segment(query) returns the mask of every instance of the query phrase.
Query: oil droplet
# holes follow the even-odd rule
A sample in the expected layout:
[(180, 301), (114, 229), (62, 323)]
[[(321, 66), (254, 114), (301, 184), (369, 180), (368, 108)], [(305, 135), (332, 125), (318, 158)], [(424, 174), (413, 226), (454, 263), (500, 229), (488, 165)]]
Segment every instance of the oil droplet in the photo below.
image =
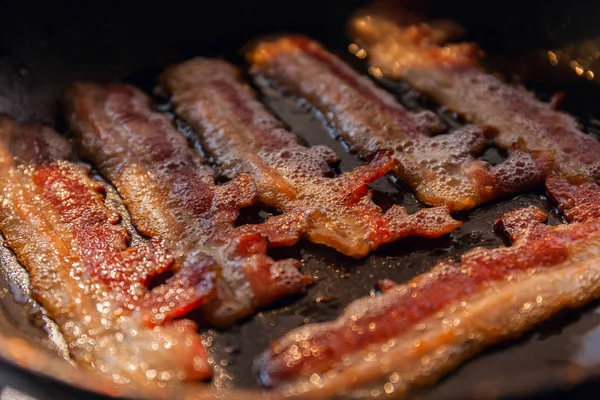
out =
[(389, 394), (393, 393), (394, 389), (394, 386), (390, 383), (389, 382), (384, 385), (384, 391), (388, 394)]
[(367, 55), (367, 51), (364, 49), (359, 49), (355, 54), (355, 56), (361, 59), (364, 59)]
[(319, 383), (321, 379), (319, 375), (315, 373), (313, 373), (310, 377), (310, 379), (309, 379), (311, 383), (316, 385), (317, 384)]
[(383, 73), (380, 68), (372, 66), (371, 65), (368, 69), (369, 74), (378, 79), (382, 78), (383, 77)]
[(158, 374), (156, 370), (155, 369), (151, 369), (147, 371), (146, 372), (146, 378), (150, 380), (154, 379), (156, 378)]

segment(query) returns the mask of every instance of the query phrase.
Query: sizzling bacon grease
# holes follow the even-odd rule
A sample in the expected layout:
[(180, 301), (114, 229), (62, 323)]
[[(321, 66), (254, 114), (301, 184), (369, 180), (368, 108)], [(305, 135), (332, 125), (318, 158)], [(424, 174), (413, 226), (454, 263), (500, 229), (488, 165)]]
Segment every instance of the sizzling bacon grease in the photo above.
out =
[(299, 262), (291, 259), (275, 261), (266, 255), (267, 246), (289, 245), (298, 241), (306, 223), (306, 217), (299, 212), (271, 218), (266, 224), (235, 228), (240, 208), (254, 204), (257, 196), (256, 188), (248, 176), (243, 174), (222, 185), (215, 185), (213, 171), (202, 158), (190, 149), (184, 136), (177, 132), (167, 117), (151, 110), (149, 98), (133, 87), (117, 84), (104, 86), (88, 83), (80, 83), (72, 86), (65, 95), (69, 122), (83, 156), (92, 161), (115, 186), (129, 210), (135, 225), (143, 234), (164, 239), (175, 257), (178, 269), (184, 268), (168, 281), (169, 289), (158, 287), (144, 303), (149, 308), (144, 319), (150, 324), (159, 324), (200, 306), (209, 321), (216, 326), (225, 326), (282, 296), (303, 292), (309, 279), (298, 272)]
[(575, 222), (569, 225), (551, 226), (544, 224), (546, 216), (539, 208), (531, 207), (507, 213), (497, 221), (497, 229), (507, 235), (513, 242), (512, 246), (493, 249), (477, 248), (463, 255), (460, 262), (442, 261), (430, 271), (403, 285), (394, 285), (391, 281), (380, 282), (381, 296), (359, 299), (347, 307), (341, 317), (334, 322), (306, 325), (290, 332), (271, 346), (257, 361), (263, 382), (278, 387), (285, 395), (298, 394), (308, 398), (347, 393), (357, 388), (377, 388), (380, 393), (405, 393), (414, 386), (432, 382), (486, 346), (517, 335), (562, 309), (579, 306), (600, 295), (600, 219), (590, 219), (583, 223)]
[(384, 148), (393, 151), (398, 164), (394, 171), (397, 177), (409, 185), (423, 202), (434, 205), (447, 204), (453, 211), (468, 209), (497, 197), (527, 190), (543, 182), (552, 162), (550, 155), (525, 152), (522, 143), (511, 147), (509, 159), (503, 164), (494, 167), (473, 158), (487, 147), (488, 141), (477, 127), (467, 126), (449, 134), (430, 136), (445, 129), (435, 114), (429, 111), (410, 112), (396, 102), (392, 95), (379, 88), (366, 77), (361, 76), (338, 58), (310, 39), (298, 36), (285, 36), (278, 39), (260, 42), (248, 54), (257, 84), (267, 90), (282, 89), (287, 93), (305, 99), (318, 110), (336, 132), (343, 138), (350, 147), (364, 157)]
[(309, 214), (309, 226), (306, 234), (311, 241), (328, 245), (347, 255), (361, 257), (383, 244), (411, 235), (438, 237), (451, 231), (460, 224), (451, 218), (446, 209), (425, 209), (413, 215), (407, 215), (405, 208), (395, 205), (384, 213), (372, 200), (372, 193), (367, 185), (379, 178), (393, 168), (395, 163), (390, 151), (376, 153), (371, 162), (349, 173), (332, 178), (331, 165), (339, 161), (338, 156), (329, 148), (321, 145), (308, 148), (300, 144), (298, 136), (286, 129), (255, 97), (254, 93), (241, 81), (238, 70), (232, 65), (223, 61), (197, 58), (168, 69), (162, 78), (164, 85), (171, 93), (176, 112), (198, 132), (206, 149), (216, 160), (224, 175), (232, 179), (243, 173), (249, 173), (256, 182), (261, 202), (283, 213), (298, 212)]
[(29, 272), (33, 295), (45, 308), (61, 329), (73, 359), (120, 382), (142, 383), (152, 379), (162, 381), (205, 378), (213, 375), (193, 322), (184, 321), (153, 328), (145, 327), (140, 316), (140, 310), (150, 278), (172, 267), (173, 258), (159, 240), (152, 240), (128, 248), (129, 234), (119, 223), (119, 215), (104, 204), (104, 185), (91, 179), (86, 168), (68, 161), (71, 157), (70, 146), (66, 140), (48, 128), (19, 124), (2, 115), (0, 122), (0, 228), (10, 247)]
[(359, 12), (350, 20), (350, 30), (359, 45), (365, 47), (370, 63), (381, 70), (386, 77), (403, 79), (414, 88), (460, 114), (468, 121), (483, 127), (500, 147), (509, 148), (519, 140), (523, 140), (526, 147), (532, 150), (555, 152), (557, 171), (568, 176), (582, 174), (600, 183), (600, 143), (582, 132), (576, 120), (567, 114), (554, 110), (553, 104), (547, 104), (536, 99), (534, 95), (518, 87), (507, 85), (494, 76), (483, 72), (477, 62), (478, 48), (472, 43), (447, 44), (450, 23), (443, 24), (439, 21), (425, 22), (423, 17), (405, 10), (393, 1), (384, 1)]

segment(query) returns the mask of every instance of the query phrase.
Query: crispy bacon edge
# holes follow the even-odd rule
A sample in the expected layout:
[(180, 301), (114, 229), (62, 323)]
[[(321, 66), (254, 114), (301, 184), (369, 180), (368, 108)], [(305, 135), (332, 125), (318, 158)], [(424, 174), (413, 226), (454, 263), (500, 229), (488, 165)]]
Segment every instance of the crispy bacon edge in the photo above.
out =
[[(562, 309), (578, 307), (600, 295), (600, 221), (598, 214), (600, 202), (595, 202), (593, 206), (586, 202), (585, 213), (573, 212), (573, 223), (554, 227), (545, 225), (546, 215), (536, 207), (512, 211), (497, 220), (496, 229), (509, 237), (513, 243), (511, 247), (492, 249), (477, 248), (463, 255), (460, 263), (444, 261), (435, 266), (430, 272), (419, 276), (402, 286), (386, 280), (378, 285), (384, 294), (377, 297), (360, 299), (351, 304), (336, 321), (303, 326), (290, 332), (270, 346), (255, 362), (264, 384), (277, 387), (285, 395), (297, 395), (301, 397), (340, 395), (362, 387), (376, 387), (388, 393), (404, 394), (416, 386), (433, 382), (488, 345), (515, 337)], [(565, 193), (562, 186), (552, 183), (550, 187), (557, 197)], [(577, 197), (590, 188), (579, 186)], [(594, 218), (589, 217), (591, 208), (595, 208)], [(585, 214), (585, 222), (576, 222)]]
[[(360, 76), (317, 42), (301, 35), (288, 35), (257, 42), (246, 55), (252, 66), (251, 71), (258, 85), (268, 91), (274, 86), (298, 95), (289, 83), (294, 77), (278, 78), (286, 75), (285, 69), (286, 57), (292, 57), (299, 52), (312, 58), (314, 62), (323, 66), (332, 74), (358, 90), (365, 99), (378, 107), (383, 115), (388, 114), (398, 129), (405, 131), (406, 138), (400, 138), (390, 147), (396, 151), (399, 165), (394, 171), (397, 176), (411, 187), (422, 201), (432, 205), (445, 204), (453, 211), (468, 209), (496, 198), (529, 190), (541, 184), (554, 166), (554, 156), (552, 152), (530, 151), (523, 142), (512, 143), (508, 148), (509, 158), (503, 163), (494, 167), (473, 158), (486, 147), (487, 141), (481, 131), (474, 126), (466, 126), (450, 134), (428, 137), (431, 132), (439, 131), (441, 122), (433, 123), (431, 117), (405, 110), (398, 104), (390, 105), (389, 95), (367, 80), (362, 80)], [(410, 153), (416, 150), (424, 151), (447, 146), (453, 142), (455, 150), (447, 150), (446, 159), (460, 158), (460, 178), (464, 181), (458, 189), (435, 179), (438, 173), (430, 166), (424, 167), (411, 159)], [(360, 132), (341, 132), (349, 144), (365, 156), (365, 150), (354, 142), (367, 141)], [(407, 138), (421, 139), (418, 144)], [(296, 86), (301, 87), (303, 82), (296, 82)], [(330, 115), (320, 110), (321, 114)], [(401, 157), (404, 152), (408, 157)]]
[[(170, 94), (176, 112), (194, 128), (209, 152), (230, 178), (234, 178), (243, 170), (254, 175), (262, 202), (284, 213), (294, 210), (309, 214), (310, 223), (305, 235), (312, 241), (330, 246), (349, 256), (362, 257), (384, 244), (412, 235), (439, 237), (458, 227), (459, 223), (451, 218), (445, 209), (426, 209), (409, 216), (404, 209), (396, 205), (384, 212), (372, 201), (372, 193), (367, 185), (381, 177), (397, 165), (391, 151), (383, 150), (372, 155), (370, 162), (352, 171), (333, 178), (327, 176), (328, 165), (338, 161), (337, 155), (330, 149), (323, 146), (306, 147), (299, 143), (297, 135), (283, 128), (283, 124), (262, 105), (244, 83), (237, 68), (223, 60), (195, 58), (166, 69), (161, 78), (162, 84)], [(249, 154), (242, 162), (243, 167), (232, 167), (231, 151), (233, 160)], [(303, 171), (294, 175), (288, 171)]]
[[(29, 272), (33, 295), (56, 322), (68, 343), (70, 352), (76, 361), (109, 375), (117, 382), (145, 383), (133, 378), (146, 378), (145, 369), (140, 366), (140, 356), (147, 356), (148, 367), (168, 373), (170, 377), (159, 380), (171, 380), (173, 371), (178, 379), (198, 379), (213, 376), (203, 346), (195, 331), (196, 325), (187, 320), (150, 330), (145, 329), (136, 314), (140, 299), (145, 294), (151, 277), (172, 267), (173, 259), (159, 240), (153, 240), (129, 247), (129, 236), (124, 227), (118, 224), (120, 217), (104, 203), (104, 185), (92, 179), (87, 168), (71, 162), (70, 143), (49, 128), (18, 123), (4, 114), (0, 119), (0, 172), (3, 176), (1, 198), (2, 230), (8, 244)], [(127, 365), (113, 365), (116, 357), (112, 346), (120, 347), (117, 352), (138, 368), (130, 370)], [(153, 358), (160, 360), (166, 351), (163, 344), (171, 342), (171, 361), (152, 365)]]
[(483, 54), (475, 43), (452, 43), (447, 41), (461, 36), (462, 28), (448, 20), (427, 19), (425, 13), (407, 8), (403, 1), (393, 0), (378, 0), (363, 9), (359, 9), (349, 20), (348, 26), (350, 34), (362, 49), (372, 67), (389, 78), (405, 80), (417, 90), (455, 111), (468, 121), (480, 125), (499, 147), (508, 149), (518, 141), (523, 142), (533, 157), (536, 150), (554, 155), (554, 171), (569, 176), (585, 175), (600, 184), (600, 161), (597, 156), (600, 151), (600, 142), (582, 131), (579, 123), (574, 117), (556, 110), (563, 97), (563, 93), (556, 93), (549, 103), (542, 102), (524, 88), (508, 84), (485, 70), (477, 61)]
[[(168, 224), (182, 225), (173, 216), (177, 214), (202, 232), (190, 242), (191, 249), (185, 248), (184, 254), (173, 248), (169, 250), (179, 255), (175, 268), (178, 272), (164, 284), (154, 289), (143, 302), (143, 318), (148, 326), (163, 324), (200, 306), (209, 322), (215, 326), (224, 327), (248, 315), (257, 307), (263, 307), (285, 295), (303, 293), (310, 279), (298, 271), (301, 262), (291, 259), (273, 261), (267, 254), (267, 247), (296, 244), (306, 226), (306, 216), (300, 213), (291, 213), (269, 219), (266, 223), (240, 227), (234, 227), (241, 208), (251, 205), (256, 201), (256, 191), (253, 181), (245, 174), (224, 184), (216, 184), (212, 168), (204, 163), (200, 165), (201, 157), (192, 151), (183, 135), (179, 133), (165, 115), (152, 111), (149, 97), (134, 87), (122, 84), (100, 85), (92, 83), (75, 83), (65, 92), (65, 105), (69, 121), (81, 153), (99, 167), (102, 173), (111, 181), (122, 196), (137, 228), (148, 236), (165, 238), (169, 246), (178, 247), (177, 235), (169, 236)], [(162, 228), (157, 228), (152, 219), (155, 212), (154, 206), (159, 208), (156, 214), (165, 220)], [(132, 138), (137, 151), (145, 153), (139, 157), (122, 143)], [(137, 207), (138, 199), (151, 197), (152, 202), (146, 207)], [(141, 183), (135, 180), (138, 175), (146, 181)], [(126, 173), (132, 174), (129, 179), (122, 177)], [(188, 234), (184, 226), (181, 231)]]

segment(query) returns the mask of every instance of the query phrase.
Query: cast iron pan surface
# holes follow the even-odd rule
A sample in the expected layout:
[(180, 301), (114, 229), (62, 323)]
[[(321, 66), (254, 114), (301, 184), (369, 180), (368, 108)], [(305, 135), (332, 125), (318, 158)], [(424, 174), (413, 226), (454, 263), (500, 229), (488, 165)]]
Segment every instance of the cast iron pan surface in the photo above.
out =
[[(93, 3), (60, 1), (56, 2), (0, 2), (0, 111), (14, 115), (18, 120), (45, 123), (64, 131), (59, 115), (58, 97), (65, 86), (76, 80), (127, 81), (155, 95), (157, 109), (168, 112), (169, 104), (155, 88), (157, 75), (165, 65), (196, 55), (225, 57), (241, 65), (240, 47), (255, 36), (277, 32), (298, 32), (310, 35), (347, 58), (344, 24), (350, 11), (364, 2), (283, 1), (190, 3), (180, 2), (157, 3), (108, 1)], [(252, 360), (274, 340), (300, 324), (333, 320), (348, 303), (371, 292), (376, 281), (385, 277), (401, 283), (427, 270), (443, 257), (456, 258), (475, 246), (496, 247), (504, 242), (492, 230), (493, 219), (512, 209), (536, 204), (550, 215), (550, 224), (562, 223), (561, 217), (549, 204), (541, 190), (493, 203), (457, 215), (464, 227), (438, 240), (407, 239), (384, 247), (363, 260), (348, 259), (330, 249), (305, 242), (271, 253), (275, 257), (294, 257), (304, 260), (304, 271), (317, 279), (306, 295), (285, 300), (224, 331), (205, 329), (201, 331), (215, 365), (214, 385), (225, 387), (259, 388), (257, 375), (252, 372)], [(466, 363), (435, 385), (413, 394), (415, 399), (525, 397), (560, 399), (564, 390), (571, 399), (596, 388), (595, 379), (600, 371), (600, 301), (579, 310), (561, 313), (518, 340), (489, 349)], [(448, 14), (469, 26), (472, 38), (493, 54), (530, 54), (599, 35), (600, 7), (574, 3), (526, 10), (516, 2), (493, 5), (464, 2), (438, 3), (440, 14)], [(64, 352), (59, 335), (41, 309), (27, 295), (27, 275), (10, 251), (0, 246), (0, 337), (21, 339), (39, 351), (40, 359), (57, 359), (38, 367), (36, 372), (66, 380), (71, 366), (60, 358)], [(543, 99), (560, 89), (566, 95), (562, 108), (578, 117), (593, 136), (600, 132), (600, 111), (596, 110), (600, 93), (597, 83), (544, 66), (544, 75), (557, 79), (536, 80), (535, 61), (521, 56), (519, 64), (502, 72), (529, 71), (523, 75)], [(265, 96), (262, 100), (310, 145), (321, 143), (331, 147), (343, 158), (338, 171), (347, 171), (361, 164), (312, 112), (291, 99)], [(98, 399), (103, 398), (27, 372), (7, 363), (0, 366), (0, 385), (9, 385), (35, 399)], [(379, 205), (403, 204), (412, 212), (420, 206), (408, 190), (383, 178), (372, 185)], [(407, 107), (435, 109), (451, 129), (462, 123), (455, 117), (396, 82), (380, 82)], [(0, 356), (13, 362), (19, 362), (18, 346), (0, 341)], [(240, 222), (258, 222), (269, 215), (268, 210), (246, 209)], [(500, 162), (504, 155), (490, 148), (480, 158), (492, 163)], [(82, 379), (74, 384), (92, 390), (95, 386)], [(0, 393), (0, 400), (9, 400), (6, 389)], [(361, 72), (365, 66), (350, 59)], [(182, 131), (188, 129), (176, 120)], [(118, 199), (109, 204), (119, 206)]]

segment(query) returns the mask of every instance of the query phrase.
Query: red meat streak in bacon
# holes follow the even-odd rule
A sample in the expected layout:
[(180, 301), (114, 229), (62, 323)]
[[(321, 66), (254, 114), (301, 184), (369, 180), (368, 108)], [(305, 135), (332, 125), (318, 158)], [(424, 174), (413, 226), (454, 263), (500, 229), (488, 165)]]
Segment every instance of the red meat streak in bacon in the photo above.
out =
[(206, 360), (206, 354), (192, 322), (183, 320), (176, 323), (150, 329), (145, 327), (139, 315), (142, 298), (147, 294), (147, 285), (151, 277), (172, 267), (173, 259), (159, 240), (153, 240), (128, 248), (129, 234), (119, 223), (119, 215), (104, 204), (103, 197), (104, 185), (89, 178), (89, 170), (66, 160), (71, 159), (69, 143), (50, 129), (36, 126), (21, 125), (2, 115), (0, 119), (0, 205), (0, 228), (18, 259), (30, 272), (32, 293), (56, 322), (69, 345), (69, 350), (75, 361), (106, 374), (121, 382), (144, 383), (148, 378), (166, 381), (177, 379), (197, 379), (211, 376), (212, 372)]
[[(485, 346), (503, 339), (513, 337), (563, 308), (578, 306), (600, 295), (600, 219), (588, 218), (586, 222), (554, 227), (545, 225), (546, 216), (541, 210), (531, 207), (510, 212), (497, 221), (497, 229), (507, 235), (514, 242), (510, 247), (494, 249), (477, 248), (463, 255), (460, 262), (444, 261), (435, 266), (429, 273), (421, 275), (404, 285), (396, 285), (388, 281), (380, 283), (383, 294), (377, 297), (358, 300), (350, 305), (337, 321), (299, 327), (274, 343), (257, 361), (263, 381), (269, 385), (276, 385), (286, 394), (299, 394), (305, 397), (340, 394), (363, 385), (372, 385), (382, 381), (399, 393), (404, 393), (414, 386), (434, 380)], [(599, 201), (595, 206), (595, 213), (600, 209)]]
[(374, 83), (358, 74), (339, 59), (312, 40), (299, 36), (285, 36), (274, 40), (260, 42), (248, 54), (256, 81), (264, 90), (283, 89), (285, 93), (305, 99), (320, 112), (336, 132), (355, 150), (364, 157), (378, 150), (387, 149), (392, 150), (399, 164), (395, 171), (396, 176), (410, 186), (421, 200), (429, 204), (445, 204), (455, 211), (470, 208), (498, 197), (526, 190), (541, 183), (552, 166), (551, 154), (527, 152), (522, 143), (516, 143), (511, 147), (508, 161), (494, 167), (473, 157), (484, 150), (488, 142), (480, 130), (472, 126), (464, 127), (450, 134), (430, 136), (443, 130), (444, 126), (434, 114), (428, 111), (414, 112), (408, 111), (398, 104), (391, 95), (376, 87)]
[(509, 85), (490, 74), (485, 73), (477, 61), (480, 52), (476, 45), (469, 43), (447, 43), (457, 30), (451, 21), (426, 20), (423, 16), (404, 8), (396, 1), (380, 1), (356, 14), (350, 21), (350, 31), (360, 45), (365, 47), (370, 63), (380, 69), (386, 77), (403, 79), (414, 88), (460, 114), (468, 121), (482, 126), (498, 146), (507, 149), (520, 140), (532, 151), (554, 152), (556, 171), (567, 176), (584, 175), (600, 183), (600, 142), (582, 132), (578, 123), (573, 117), (555, 110), (557, 96), (550, 105), (537, 100), (534, 95), (521, 88)]
[(306, 217), (298, 212), (271, 218), (265, 224), (236, 227), (235, 223), (241, 207), (252, 205), (256, 199), (256, 189), (248, 176), (242, 175), (222, 185), (215, 185), (214, 173), (201, 157), (190, 149), (184, 136), (177, 132), (167, 117), (151, 110), (149, 98), (133, 87), (122, 85), (101, 86), (89, 83), (72, 85), (66, 96), (69, 121), (82, 154), (98, 166), (100, 170), (115, 186), (131, 214), (133, 223), (143, 234), (164, 239), (177, 260), (176, 268), (182, 270), (168, 282), (173, 288), (158, 287), (145, 302), (145, 308), (152, 311), (145, 316), (148, 323), (159, 323), (185, 313), (196, 306), (203, 305), (203, 311), (209, 321), (217, 326), (225, 326), (282, 296), (302, 292), (308, 280), (298, 272), (299, 261), (290, 259), (274, 261), (265, 254), (268, 246), (290, 245), (297, 241), (306, 224)]
[(546, 183), (546, 188), (549, 195), (558, 208), (565, 216), (568, 221), (573, 222), (584, 222), (588, 220), (600, 219), (600, 186), (587, 178), (582, 176), (566, 177), (554, 174), (547, 178)]
[(328, 245), (347, 255), (361, 258), (383, 244), (411, 235), (437, 237), (446, 234), (460, 224), (450, 218), (446, 209), (427, 209), (410, 216), (403, 207), (393, 206), (384, 213), (372, 200), (372, 193), (367, 184), (381, 177), (395, 165), (391, 152), (383, 151), (375, 154), (371, 162), (351, 172), (332, 178), (331, 164), (338, 162), (339, 158), (332, 150), (324, 146), (304, 147), (294, 133), (286, 130), (281, 122), (268, 112), (241, 80), (237, 68), (223, 61), (197, 58), (169, 68), (162, 77), (163, 84), (171, 93), (176, 112), (192, 126), (201, 137), (204, 147), (217, 162), (225, 176), (233, 179), (241, 173), (248, 173), (255, 179), (261, 202), (283, 213), (298, 212), (309, 214), (309, 226), (306, 234), (311, 241)]

